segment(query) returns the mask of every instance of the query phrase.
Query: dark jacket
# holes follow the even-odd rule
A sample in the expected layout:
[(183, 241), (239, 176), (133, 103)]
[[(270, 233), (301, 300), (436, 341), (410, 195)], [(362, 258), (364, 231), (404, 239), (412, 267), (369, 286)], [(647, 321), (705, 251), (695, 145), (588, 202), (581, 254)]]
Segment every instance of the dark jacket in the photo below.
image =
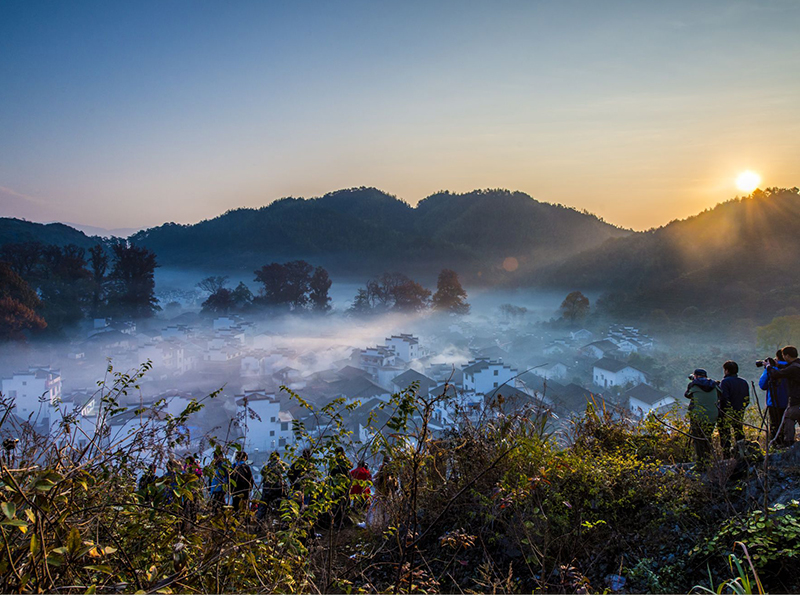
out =
[[(759, 381), (759, 387), (766, 391), (766, 405), (769, 407), (775, 407), (781, 409), (786, 409), (788, 402), (788, 396), (787, 383), (785, 379), (776, 380), (772, 380), (770, 374), (770, 367), (764, 369)], [(785, 362), (777, 362), (781, 366), (786, 366)]]
[(251, 467), (245, 461), (240, 461), (235, 464), (231, 475), (234, 485), (233, 494), (249, 494), (253, 485), (253, 476)]
[(783, 368), (776, 368), (771, 366), (768, 368), (772, 378), (777, 380), (786, 379), (788, 398), (788, 407), (800, 406), (800, 359), (796, 359)]
[(689, 412), (690, 419), (697, 422), (715, 424), (719, 416), (718, 401), (721, 393), (719, 386), (716, 382), (708, 378), (696, 378), (689, 384), (684, 396), (690, 399)]
[(721, 408), (732, 408), (737, 411), (746, 408), (749, 403), (749, 385), (746, 381), (733, 374), (725, 377), (720, 383), (721, 395), (720, 402)]

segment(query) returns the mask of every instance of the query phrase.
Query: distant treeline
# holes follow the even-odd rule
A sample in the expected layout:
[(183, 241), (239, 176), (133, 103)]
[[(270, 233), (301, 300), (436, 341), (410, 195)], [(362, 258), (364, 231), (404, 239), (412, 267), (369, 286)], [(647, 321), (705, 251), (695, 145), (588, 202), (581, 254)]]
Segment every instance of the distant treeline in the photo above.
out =
[(82, 247), (70, 244), (62, 247), (34, 242), (7, 244), (0, 248), (0, 340), (19, 338), (26, 331), (43, 331), (50, 336), (56, 335), (87, 317), (111, 317), (135, 319), (148, 317), (160, 309), (155, 295), (154, 271), (157, 265), (155, 254), (144, 248), (120, 241), (108, 244), (96, 244), (87, 250)]

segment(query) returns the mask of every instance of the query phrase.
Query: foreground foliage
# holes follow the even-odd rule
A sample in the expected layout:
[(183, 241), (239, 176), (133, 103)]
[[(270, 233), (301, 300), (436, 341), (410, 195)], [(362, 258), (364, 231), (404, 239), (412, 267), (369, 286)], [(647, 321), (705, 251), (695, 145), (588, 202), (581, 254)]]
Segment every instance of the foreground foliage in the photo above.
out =
[[(180, 416), (161, 416), (165, 423), (141, 426), (134, 436), (114, 436), (102, 422), (89, 435), (73, 412), (63, 411), (55, 440), (46, 440), (10, 423), (13, 403), (4, 402), (3, 431), (17, 430), (21, 443), (2, 463), (0, 506), (0, 577), (3, 592), (380, 592), (567, 592), (614, 591), (686, 592), (693, 588), (739, 592), (797, 590), (796, 574), (791, 571), (800, 559), (800, 505), (795, 501), (771, 506), (766, 513), (750, 487), (764, 481), (757, 466), (741, 460), (732, 474), (720, 463), (716, 473), (701, 477), (691, 472), (686, 423), (675, 417), (632, 423), (590, 406), (585, 416), (568, 427), (540, 409), (462, 421), (459, 431), (436, 435), (429, 424), (442, 398), (419, 396), (413, 386), (393, 398), (375, 418), (369, 440), (356, 443), (345, 427), (343, 412), (357, 405), (336, 401), (313, 414), (314, 424), (295, 424), (298, 448), (309, 446), (310, 463), (295, 492), (259, 523), (252, 513), (235, 513), (229, 506), (216, 511), (206, 504), (204, 485), (209, 477), (178, 471), (139, 491), (136, 482), (149, 457), (188, 453), (182, 423), (205, 404), (194, 402)], [(353, 455), (387, 460), (384, 481), (375, 481), (372, 504), (366, 511), (348, 498), (349, 482), (330, 473), (340, 446)], [(101, 389), (99, 421), (124, 409), (120, 401), (146, 371), (147, 366), (133, 375), (114, 373)], [(334, 519), (343, 508), (358, 525)], [(301, 456), (294, 447), (285, 454), (289, 464)], [(236, 451), (238, 444), (216, 444)]]

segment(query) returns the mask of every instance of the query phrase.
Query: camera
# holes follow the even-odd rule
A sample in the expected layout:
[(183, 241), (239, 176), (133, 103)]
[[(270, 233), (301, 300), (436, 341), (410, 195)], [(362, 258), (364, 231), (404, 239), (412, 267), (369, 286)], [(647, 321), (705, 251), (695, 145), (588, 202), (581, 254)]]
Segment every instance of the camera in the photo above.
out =
[(755, 363), (756, 367), (763, 367), (767, 365), (776, 366), (776, 362), (774, 358), (768, 357), (763, 360), (757, 360)]
[(694, 381), (695, 380), (695, 376), (694, 374), (690, 374), (689, 373), (688, 378), (690, 381)]

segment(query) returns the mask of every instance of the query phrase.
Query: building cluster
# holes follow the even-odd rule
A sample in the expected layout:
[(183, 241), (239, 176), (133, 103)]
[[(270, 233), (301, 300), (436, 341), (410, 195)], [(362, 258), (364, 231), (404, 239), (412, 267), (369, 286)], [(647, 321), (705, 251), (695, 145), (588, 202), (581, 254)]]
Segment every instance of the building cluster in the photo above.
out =
[[(165, 322), (142, 326), (97, 319), (53, 366), (1, 371), (0, 393), (15, 401), (15, 419), (45, 433), (64, 421), (67, 410), (80, 427), (81, 440), (87, 439), (100, 422), (110, 425), (120, 444), (133, 440), (142, 425), (167, 425), (196, 400), (204, 405), (202, 413), (191, 413), (174, 430), (185, 433), (184, 447), (195, 451), (209, 446), (208, 438), (239, 439), (255, 461), (295, 445), (301, 426), (314, 434), (329, 431), (321, 409), (336, 399), (347, 407), (341, 419), (354, 438), (366, 441), (373, 431), (384, 431), (392, 410), (387, 406), (393, 395), (411, 389), (432, 403), (431, 431), (445, 431), (464, 419), (477, 420), (516, 411), (547, 411), (557, 420), (584, 411), (588, 402), (598, 401), (627, 415), (642, 416), (675, 403), (675, 398), (654, 387), (651, 378), (630, 361), (634, 354), (645, 354), (654, 348), (653, 339), (631, 326), (611, 326), (599, 336), (586, 329), (566, 333), (535, 325), (499, 325), (459, 323), (431, 331), (424, 339), (408, 333), (390, 334), (381, 344), (363, 347), (348, 345), (345, 338), (331, 336), (307, 345), (271, 331), (267, 320), (258, 323), (230, 315), (207, 320), (196, 315), (182, 315)], [(137, 389), (118, 396), (124, 409), (108, 416), (100, 397), (114, 389), (114, 370), (128, 371), (149, 360), (153, 367), (140, 381)], [(110, 358), (113, 370), (99, 369), (96, 363)]]

